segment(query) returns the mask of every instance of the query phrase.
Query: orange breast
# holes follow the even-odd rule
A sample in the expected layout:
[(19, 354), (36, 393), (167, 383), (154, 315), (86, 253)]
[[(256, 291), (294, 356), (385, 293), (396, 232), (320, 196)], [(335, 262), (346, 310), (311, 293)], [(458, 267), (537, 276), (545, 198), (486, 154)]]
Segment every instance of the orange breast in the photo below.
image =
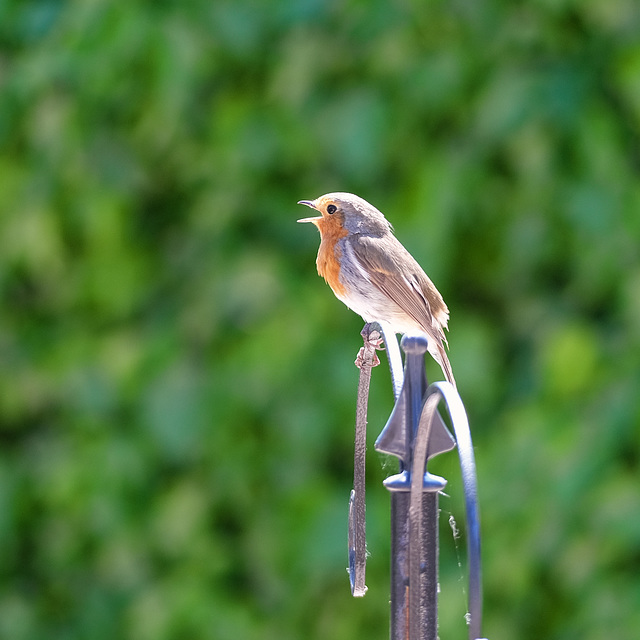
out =
[(342, 225), (340, 219), (337, 217), (329, 220), (323, 219), (318, 221), (318, 225), (321, 235), (321, 242), (316, 262), (318, 273), (322, 276), (337, 295), (345, 295), (346, 291), (339, 278), (340, 270), (341, 249), (337, 244), (338, 240), (348, 235), (348, 233)]

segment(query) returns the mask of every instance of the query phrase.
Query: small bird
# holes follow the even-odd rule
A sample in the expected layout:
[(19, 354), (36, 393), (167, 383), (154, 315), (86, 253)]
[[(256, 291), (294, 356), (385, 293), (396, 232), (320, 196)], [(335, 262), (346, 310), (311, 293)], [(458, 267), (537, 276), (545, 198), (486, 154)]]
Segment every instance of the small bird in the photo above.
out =
[(318, 273), (324, 278), (338, 298), (367, 322), (377, 322), (398, 334), (420, 330), (428, 336), (428, 350), (442, 369), (447, 380), (455, 386), (454, 376), (444, 347), (447, 343), (444, 331), (447, 327), (449, 311), (441, 295), (417, 262), (393, 234), (392, 226), (380, 211), (363, 199), (351, 193), (335, 192), (321, 196), (314, 200), (302, 200), (297, 202), (319, 211), (321, 216), (299, 219), (301, 223), (311, 222), (319, 229), (321, 240), (316, 262)]

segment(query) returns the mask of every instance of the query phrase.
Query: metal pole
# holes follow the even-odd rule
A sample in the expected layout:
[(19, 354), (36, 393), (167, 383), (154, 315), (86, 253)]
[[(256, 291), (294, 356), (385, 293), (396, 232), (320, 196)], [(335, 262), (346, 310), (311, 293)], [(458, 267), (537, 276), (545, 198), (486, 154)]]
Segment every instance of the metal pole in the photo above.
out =
[(409, 496), (408, 492), (391, 492), (391, 575), (390, 612), (390, 640), (406, 640), (408, 625), (407, 607), (408, 603), (408, 539), (409, 535), (408, 524)]
[(391, 640), (407, 640), (407, 638), (423, 640), (437, 640), (438, 568), (439, 553), (438, 512), (438, 491), (424, 492), (422, 499), (423, 518), (421, 535), (417, 552), (421, 558), (420, 575), (416, 589), (419, 599), (419, 606), (414, 610), (410, 608), (411, 592), (409, 572), (410, 567), (409, 522), (410, 491), (391, 491), (391, 593), (390, 636)]
[[(400, 473), (386, 479), (384, 484), (391, 493), (391, 605), (390, 640), (437, 640), (438, 548), (438, 492), (446, 486), (446, 480), (427, 474), (423, 474), (421, 505), (422, 511), (420, 537), (411, 545), (411, 463), (413, 455), (413, 443), (422, 411), (423, 398), (427, 384), (424, 372), (424, 357), (428, 344), (424, 336), (404, 336), (402, 346), (406, 354), (404, 383), (396, 408), (376, 443), (376, 449), (398, 456), (400, 460)], [(439, 446), (434, 446), (429, 452), (430, 456), (453, 447), (453, 441), (443, 425), (436, 423)], [(420, 569), (411, 581), (411, 565)]]
[[(428, 349), (428, 340), (425, 334), (405, 335), (401, 343), (406, 355), (403, 378), (398, 374), (399, 360), (392, 347), (398, 347), (390, 341), (391, 332), (385, 331), (385, 337), (396, 398), (396, 403), (389, 419), (376, 441), (375, 447), (378, 451), (398, 457), (400, 464), (400, 472), (387, 478), (383, 483), (391, 493), (391, 607), (390, 640), (438, 640), (438, 570), (439, 554), (438, 523), (438, 494), (447, 485), (445, 480), (426, 471), (427, 460), (458, 445), (465, 497), (469, 563), (469, 640), (481, 638), (482, 601), (479, 516), (474, 455), (466, 412), (454, 386), (447, 382), (438, 382), (428, 387), (424, 365), (424, 356)], [(436, 409), (440, 400), (444, 401), (456, 435), (454, 440)]]

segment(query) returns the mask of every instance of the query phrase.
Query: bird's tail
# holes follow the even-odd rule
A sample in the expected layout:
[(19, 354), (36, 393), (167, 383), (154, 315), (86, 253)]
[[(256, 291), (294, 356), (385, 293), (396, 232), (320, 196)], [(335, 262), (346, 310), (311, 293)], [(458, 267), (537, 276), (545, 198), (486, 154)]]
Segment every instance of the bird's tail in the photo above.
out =
[(436, 341), (435, 349), (429, 352), (440, 366), (448, 382), (450, 382), (455, 387), (457, 387), (453, 374), (451, 365), (443, 345), (440, 341)]

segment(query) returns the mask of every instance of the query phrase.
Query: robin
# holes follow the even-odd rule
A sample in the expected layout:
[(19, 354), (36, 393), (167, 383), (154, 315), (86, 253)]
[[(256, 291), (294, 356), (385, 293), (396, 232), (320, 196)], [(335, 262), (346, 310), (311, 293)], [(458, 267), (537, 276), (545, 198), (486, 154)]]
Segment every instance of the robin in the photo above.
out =
[(324, 195), (314, 200), (302, 200), (298, 202), (319, 211), (321, 216), (299, 219), (301, 223), (311, 222), (319, 229), (321, 240), (316, 262), (318, 273), (324, 278), (338, 298), (367, 322), (377, 322), (398, 334), (419, 330), (428, 336), (430, 353), (442, 369), (447, 380), (456, 386), (450, 363), (444, 348), (447, 343), (444, 331), (448, 324), (449, 311), (441, 295), (417, 262), (393, 234), (391, 225), (380, 211), (360, 197), (349, 193), (336, 192)]

